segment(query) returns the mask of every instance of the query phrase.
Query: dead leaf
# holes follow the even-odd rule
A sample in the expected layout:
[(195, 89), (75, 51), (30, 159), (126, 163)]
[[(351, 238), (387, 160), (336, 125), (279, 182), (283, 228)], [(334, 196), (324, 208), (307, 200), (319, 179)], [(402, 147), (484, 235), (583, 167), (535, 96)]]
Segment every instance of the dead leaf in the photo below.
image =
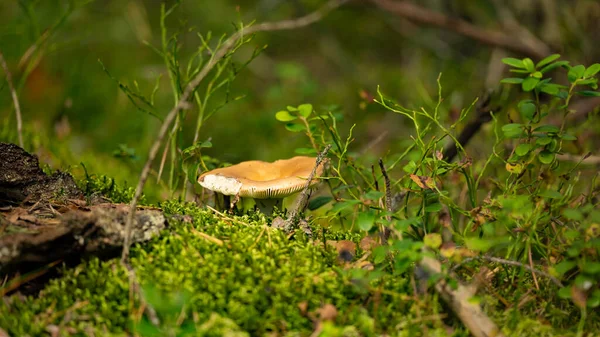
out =
[(433, 179), (433, 178), (425, 176), (419, 176), (414, 174), (410, 174), (410, 177), (420, 188), (425, 189), (431, 189), (435, 188), (435, 183)]
[(371, 236), (367, 236), (362, 239), (361, 240), (359, 244), (360, 249), (364, 251), (371, 251), (371, 250), (379, 245), (379, 242), (372, 237)]

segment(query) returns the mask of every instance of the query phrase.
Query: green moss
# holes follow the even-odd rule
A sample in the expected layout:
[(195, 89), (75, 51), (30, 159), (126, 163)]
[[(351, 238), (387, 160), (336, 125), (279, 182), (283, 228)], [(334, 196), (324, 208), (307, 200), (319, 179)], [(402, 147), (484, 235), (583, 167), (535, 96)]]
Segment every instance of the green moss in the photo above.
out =
[[(428, 336), (447, 336), (446, 324), (454, 328), (453, 336), (468, 336), (461, 324), (450, 317), (443, 320), (434, 317), (445, 311), (435, 295), (414, 296), (409, 276), (378, 275), (362, 270), (347, 270), (337, 264), (336, 252), (314, 244), (299, 232), (290, 239), (280, 231), (267, 227), (264, 216), (255, 214), (223, 219), (189, 204), (168, 202), (162, 205), (165, 212), (189, 215), (193, 218), (192, 222), (173, 223), (163, 235), (142, 246), (136, 246), (132, 251), (131, 262), (148, 301), (156, 310), (164, 326), (183, 316), (186, 323), (179, 328), (191, 329), (194, 336), (231, 335), (262, 335), (272, 332), (290, 336), (310, 334), (314, 328), (314, 312), (325, 304), (332, 304), (339, 310), (335, 322), (324, 325), (324, 336), (372, 336), (386, 332), (394, 336), (421, 336), (427, 327)], [(127, 273), (117, 260), (101, 261), (94, 258), (72, 269), (64, 270), (62, 277), (52, 280), (36, 298), (13, 296), (0, 305), (0, 325), (13, 336), (32, 336), (47, 335), (45, 327), (52, 325), (71, 327), (80, 332), (95, 331), (97, 335), (118, 335), (130, 330), (134, 324), (141, 336), (152, 336), (141, 332), (153, 329), (146, 320), (139, 321), (140, 299), (130, 293)], [(545, 331), (545, 326), (534, 326), (536, 321), (528, 320), (511, 329), (515, 331)], [(301, 304), (306, 305), (307, 311), (300, 310)]]

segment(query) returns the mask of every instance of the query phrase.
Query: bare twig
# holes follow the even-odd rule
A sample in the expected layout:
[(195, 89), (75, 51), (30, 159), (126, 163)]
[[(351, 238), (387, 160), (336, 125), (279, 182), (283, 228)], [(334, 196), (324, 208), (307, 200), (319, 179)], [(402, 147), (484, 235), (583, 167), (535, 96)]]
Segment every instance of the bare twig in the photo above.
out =
[(476, 26), (464, 20), (447, 16), (441, 13), (429, 10), (409, 1), (372, 0), (377, 6), (390, 12), (414, 22), (438, 27), (455, 32), (487, 45), (499, 47), (524, 55), (540, 59), (550, 54), (551, 49), (542, 43), (530, 44), (531, 40), (524, 41), (502, 31), (491, 30)]
[(327, 154), (331, 147), (331, 144), (329, 144), (317, 155), (315, 166), (308, 177), (303, 190), (297, 200), (296, 205), (289, 215), (284, 225), (284, 232), (290, 232), (291, 228), (297, 219), (298, 215), (304, 210), (307, 204), (308, 194), (309, 187), (312, 180), (313, 180), (318, 168), (323, 162), (327, 155)]
[(12, 81), (12, 76), (8, 68), (7, 64), (3, 55), (0, 50), (0, 65), (4, 70), (6, 74), (6, 78), (11, 94), (15, 109), (15, 113), (17, 122), (17, 130), (19, 142), (19, 145), (22, 149), (24, 145), (22, 133), (22, 120), (20, 106), (17, 94)]
[(145, 300), (142, 293), (140, 284), (136, 281), (136, 274), (134, 269), (128, 262), (123, 260), (122, 264), (126, 269), (128, 273), (130, 283), (130, 287), (131, 291), (139, 296), (147, 316), (150, 321), (154, 326), (160, 326), (160, 321), (154, 308), (148, 303)]
[(133, 224), (135, 210), (152, 165), (162, 142), (171, 124), (179, 112), (189, 106), (188, 101), (201, 82), (221, 59), (227, 56), (230, 51), (240, 39), (247, 35), (263, 31), (289, 30), (301, 28), (307, 26), (320, 20), (328, 13), (338, 7), (347, 2), (349, 0), (331, 0), (322, 7), (316, 11), (305, 16), (296, 19), (264, 23), (248, 27), (237, 32), (230, 37), (223, 43), (222, 47), (215, 52), (207, 63), (202, 69), (190, 82), (185, 89), (175, 107), (169, 112), (164, 120), (153, 144), (149, 152), (148, 158), (141, 173), (134, 196), (130, 202), (131, 211), (127, 220), (125, 230), (125, 240), (122, 253), (122, 261), (128, 257), (129, 251), (131, 229)]
[[(480, 305), (471, 301), (472, 294), (468, 287), (460, 284), (455, 288), (447, 282), (446, 277), (435, 283), (435, 288), (445, 302), (449, 305), (452, 310), (475, 337), (487, 337), (491, 336), (502, 337), (504, 336), (500, 330), (496, 325), (482, 310)], [(424, 269), (431, 274), (440, 274), (442, 271), (441, 263), (432, 257), (424, 256), (419, 265)]]
[(516, 261), (508, 260), (500, 258), (488, 256), (478, 256), (480, 257), (468, 258), (459, 263), (452, 268), (453, 272), (466, 263), (478, 259), (485, 260), (501, 264), (520, 267), (525, 269), (531, 272), (547, 278), (553, 282), (556, 286), (563, 287), (562, 282), (555, 277), (545, 272), (538, 269), (533, 268), (530, 266)]
[[(499, 109), (500, 108), (492, 109), (490, 106), (492, 92), (488, 92), (482, 101), (477, 102), (476, 112), (477, 114), (474, 120), (470, 121), (461, 132), (457, 138), (458, 141), (463, 148), (467, 145), (470, 140), (476, 135), (483, 125), (492, 120), (491, 111)], [(447, 162), (451, 162), (455, 158), (458, 153), (458, 144), (452, 142), (443, 150), (443, 157)]]

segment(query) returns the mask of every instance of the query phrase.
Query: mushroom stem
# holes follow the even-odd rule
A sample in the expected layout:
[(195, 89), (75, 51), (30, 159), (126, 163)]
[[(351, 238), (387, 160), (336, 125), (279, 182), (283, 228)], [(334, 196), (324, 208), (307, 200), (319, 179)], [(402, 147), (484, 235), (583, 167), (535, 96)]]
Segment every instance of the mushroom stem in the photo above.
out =
[(267, 199), (255, 199), (255, 202), (257, 207), (263, 214), (270, 215), (273, 213), (275, 207), (277, 207), (280, 211), (282, 208), (283, 202), (283, 198), (269, 198)]

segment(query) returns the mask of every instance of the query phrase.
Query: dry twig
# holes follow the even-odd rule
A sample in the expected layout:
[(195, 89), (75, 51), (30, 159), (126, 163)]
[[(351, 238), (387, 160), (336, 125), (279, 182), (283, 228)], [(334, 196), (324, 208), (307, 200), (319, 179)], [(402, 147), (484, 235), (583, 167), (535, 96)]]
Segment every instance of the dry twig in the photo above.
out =
[(151, 167), (163, 140), (169, 128), (179, 111), (183, 110), (189, 106), (188, 101), (201, 82), (221, 59), (227, 56), (230, 51), (240, 39), (247, 35), (259, 32), (265, 31), (288, 30), (301, 28), (314, 23), (320, 20), (328, 13), (338, 7), (347, 2), (349, 0), (331, 0), (322, 7), (316, 11), (302, 17), (295, 19), (276, 22), (270, 22), (259, 24), (240, 30), (227, 39), (219, 50), (215, 52), (207, 63), (202, 69), (190, 82), (185, 89), (175, 107), (169, 112), (164, 120), (153, 144), (149, 152), (148, 158), (141, 173), (134, 196), (130, 202), (131, 211), (126, 223), (125, 232), (125, 240), (122, 253), (122, 260), (128, 258), (130, 242), (130, 234), (134, 218), (134, 213), (139, 199), (142, 193), (143, 188), (149, 175)]
[(409, 1), (372, 0), (378, 7), (414, 22), (438, 27), (455, 32), (487, 45), (501, 47), (508, 50), (531, 57), (540, 59), (550, 54), (552, 50), (542, 43), (536, 43), (532, 45), (529, 41), (524, 41), (517, 39), (513, 36), (501, 31), (486, 29), (474, 25), (464, 20), (447, 16), (441, 13), (429, 10)]
[(297, 200), (295, 208), (291, 211), (284, 225), (284, 232), (290, 232), (292, 226), (298, 216), (305, 208), (307, 204), (308, 195), (308, 191), (311, 181), (313, 180), (318, 168), (322, 163), (326, 157), (328, 152), (331, 148), (331, 144), (328, 144), (318, 155), (316, 159), (316, 164), (312, 171), (308, 177), (305, 185), (300, 195)]
[[(392, 198), (391, 185), (389, 177), (386, 170), (382, 158), (379, 159), (379, 164), (382, 174), (384, 178), (385, 186), (385, 207), (388, 212), (392, 212)], [(384, 226), (382, 237), (382, 243), (385, 244), (390, 236), (391, 230), (386, 226)], [(389, 214), (386, 218), (389, 227), (389, 222), (391, 222), (391, 217)], [(402, 235), (403, 234), (399, 233), (399, 239), (402, 239)]]
[[(435, 288), (445, 302), (449, 305), (452, 310), (469, 330), (474, 337), (487, 337), (491, 336), (500, 337), (504, 336), (496, 325), (482, 310), (480, 305), (469, 300), (472, 296), (469, 287), (459, 284), (455, 290), (444, 278), (440, 280), (435, 284)], [(438, 260), (425, 256), (421, 261), (419, 265), (431, 274), (438, 274), (442, 272), (441, 264)]]
[(505, 265), (517, 266), (525, 269), (535, 274), (546, 277), (550, 280), (556, 285), (562, 288), (563, 284), (555, 277), (545, 272), (538, 269), (533, 268), (530, 266), (516, 261), (508, 260), (500, 258), (488, 256), (478, 256), (480, 257), (468, 258), (466, 259), (452, 268), (453, 271), (457, 269), (464, 264), (477, 259), (485, 260)]
[(20, 106), (17, 94), (12, 81), (12, 76), (8, 68), (7, 64), (3, 55), (0, 50), (0, 65), (4, 70), (6, 75), (6, 79), (11, 93), (12, 98), (15, 108), (15, 112), (17, 123), (17, 129), (19, 142), (19, 146), (23, 149), (22, 123), (22, 120)]

